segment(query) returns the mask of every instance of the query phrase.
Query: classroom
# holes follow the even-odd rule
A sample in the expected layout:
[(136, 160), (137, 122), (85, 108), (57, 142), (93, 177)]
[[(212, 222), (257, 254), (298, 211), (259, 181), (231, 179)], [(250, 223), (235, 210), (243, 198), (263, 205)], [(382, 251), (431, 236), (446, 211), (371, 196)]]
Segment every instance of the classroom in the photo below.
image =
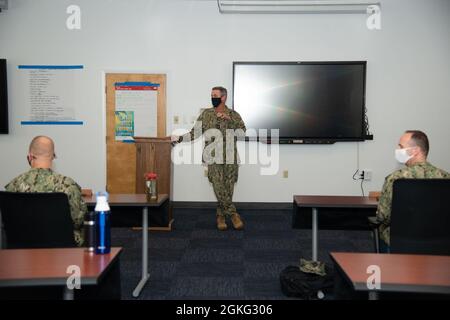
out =
[(188, 301), (252, 300), (257, 314), (269, 314), (265, 301), (344, 300), (352, 301), (406, 299), (446, 300), (450, 299), (450, 210), (445, 201), (450, 197), (450, 18), (450, 1), (446, 0), (79, 0), (1, 0), (0, 11), (0, 300), (137, 300), (143, 303), (158, 300), (178, 301), (172, 311), (206, 313), (208, 305), (190, 305)]

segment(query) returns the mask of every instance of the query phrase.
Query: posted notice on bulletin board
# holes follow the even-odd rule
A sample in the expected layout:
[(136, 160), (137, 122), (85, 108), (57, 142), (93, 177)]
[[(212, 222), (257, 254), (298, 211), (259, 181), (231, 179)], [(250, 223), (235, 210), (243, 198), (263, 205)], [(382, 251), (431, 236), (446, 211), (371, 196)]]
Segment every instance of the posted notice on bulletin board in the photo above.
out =
[(26, 106), (27, 114), (21, 122), (22, 125), (83, 125), (83, 121), (77, 119), (76, 109), (78, 108), (77, 94), (79, 90), (80, 77), (83, 70), (83, 65), (19, 65), (20, 75), (20, 86), (23, 91), (23, 104)]
[(134, 136), (134, 111), (115, 111), (115, 134), (116, 140), (123, 141), (129, 139)]
[(133, 136), (157, 137), (157, 93), (160, 85), (148, 82), (124, 82), (115, 84), (115, 141), (133, 141)]

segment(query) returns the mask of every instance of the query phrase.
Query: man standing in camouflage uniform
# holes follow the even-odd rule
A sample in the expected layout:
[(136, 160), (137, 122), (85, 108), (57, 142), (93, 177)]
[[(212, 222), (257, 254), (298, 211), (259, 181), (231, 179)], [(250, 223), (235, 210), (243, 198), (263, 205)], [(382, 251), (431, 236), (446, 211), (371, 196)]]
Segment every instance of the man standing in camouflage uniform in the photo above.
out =
[(396, 171), (386, 177), (380, 197), (377, 212), (377, 219), (381, 224), (379, 228), (381, 240), (385, 243), (381, 243), (380, 249), (386, 247), (384, 251), (388, 251), (388, 247), (390, 243), (390, 222), (393, 184), (394, 180), (410, 178), (412, 179), (435, 178), (450, 178), (449, 173), (433, 166), (427, 161), (427, 157), (429, 150), (429, 143), (426, 134), (420, 131), (415, 130), (411, 130), (405, 132), (401, 137), (398, 146), (400, 147), (395, 150), (395, 158), (401, 163), (406, 164), (405, 168)]
[(6, 191), (13, 192), (62, 192), (67, 194), (74, 226), (74, 238), (77, 245), (80, 246), (84, 243), (82, 228), (85, 214), (87, 211), (87, 207), (82, 198), (80, 186), (72, 179), (56, 173), (52, 171), (52, 163), (55, 157), (53, 140), (45, 136), (37, 136), (32, 140), (27, 157), (28, 162), (31, 167), (30, 170), (18, 176), (5, 186)]
[[(240, 216), (237, 212), (232, 200), (234, 186), (238, 179), (238, 159), (236, 141), (236, 136), (229, 133), (244, 136), (246, 128), (239, 114), (235, 111), (228, 108), (225, 104), (227, 97), (227, 90), (221, 86), (212, 88), (211, 96), (213, 107), (203, 111), (197, 119), (196, 124), (201, 124), (201, 128), (194, 127), (190, 132), (180, 137), (175, 136), (171, 138), (175, 142), (192, 141), (205, 133), (206, 139), (203, 161), (205, 161), (205, 152), (217, 142), (214, 132), (219, 133), (223, 141), (219, 141), (220, 148), (213, 150), (210, 155), (216, 160), (212, 161), (206, 160), (208, 167), (208, 179), (212, 183), (214, 191), (218, 201), (217, 214), (217, 228), (222, 231), (227, 229), (226, 217), (230, 218), (234, 228), (238, 230), (242, 229), (244, 225)], [(213, 131), (213, 139), (208, 138)], [(215, 154), (216, 151), (222, 154)], [(200, 131), (197, 135), (197, 130)]]

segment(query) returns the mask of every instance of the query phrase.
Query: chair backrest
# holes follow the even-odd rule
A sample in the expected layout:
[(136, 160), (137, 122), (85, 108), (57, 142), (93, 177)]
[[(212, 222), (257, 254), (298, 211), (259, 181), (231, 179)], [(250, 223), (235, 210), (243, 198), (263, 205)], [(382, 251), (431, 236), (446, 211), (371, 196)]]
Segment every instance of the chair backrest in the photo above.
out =
[(450, 179), (402, 179), (394, 181), (391, 217), (390, 242), (390, 252), (395, 253), (429, 254), (446, 255), (450, 255)]
[(71, 217), (69, 204), (67, 195), (64, 193), (21, 193), (0, 191), (0, 209), (4, 230), (6, 237), (6, 248), (10, 249), (21, 248), (52, 248), (75, 247), (73, 223)]

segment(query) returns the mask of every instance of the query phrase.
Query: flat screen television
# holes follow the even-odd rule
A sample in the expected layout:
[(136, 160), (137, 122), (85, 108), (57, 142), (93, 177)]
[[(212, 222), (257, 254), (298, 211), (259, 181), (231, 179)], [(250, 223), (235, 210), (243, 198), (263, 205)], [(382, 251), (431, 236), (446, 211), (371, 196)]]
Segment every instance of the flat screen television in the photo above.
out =
[(365, 112), (365, 93), (366, 61), (354, 61), (344, 62), (233, 62), (233, 109), (239, 112), (247, 127), (247, 140), (266, 139), (260, 133), (260, 129), (267, 129), (269, 137), (272, 129), (279, 129), (279, 143), (333, 143), (337, 141), (362, 141), (368, 139)]
[(9, 134), (8, 115), (8, 108), (7, 85), (7, 74), (6, 59), (0, 59), (0, 134)]

